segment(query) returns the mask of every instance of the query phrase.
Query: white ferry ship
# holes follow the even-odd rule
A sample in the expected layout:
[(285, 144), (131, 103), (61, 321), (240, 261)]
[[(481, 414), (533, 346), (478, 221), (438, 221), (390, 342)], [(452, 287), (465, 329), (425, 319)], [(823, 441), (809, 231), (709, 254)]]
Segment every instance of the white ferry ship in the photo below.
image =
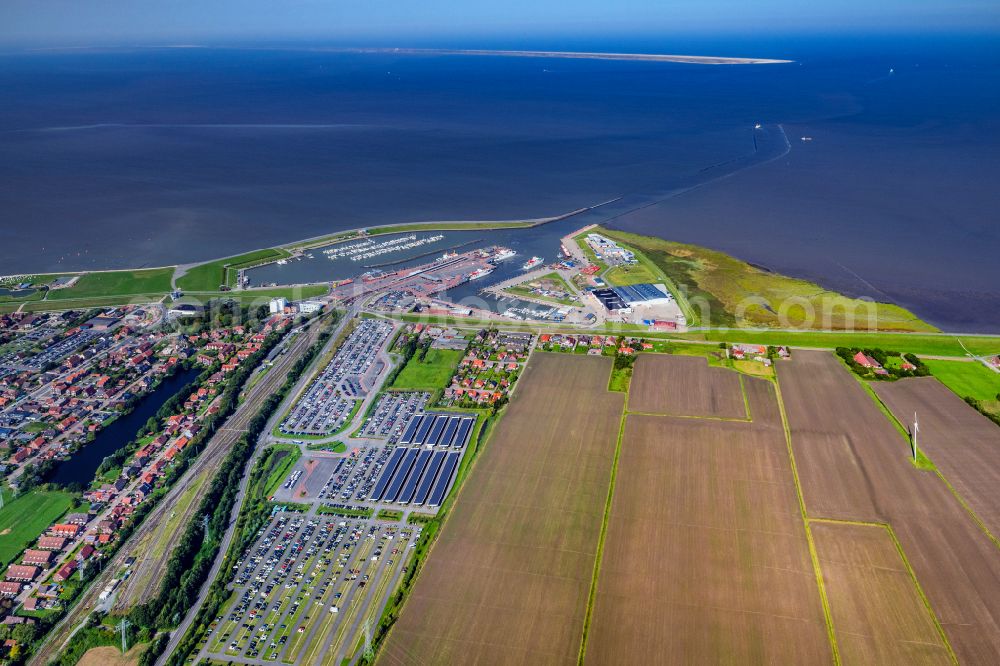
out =
[(471, 272), (468, 279), (471, 281), (482, 278), (492, 273), (494, 269), (481, 268)]
[(515, 256), (516, 252), (508, 248), (502, 248), (494, 255), (493, 259), (497, 261), (503, 261), (511, 258)]
[(522, 270), (530, 270), (543, 263), (543, 257), (534, 256), (522, 265)]

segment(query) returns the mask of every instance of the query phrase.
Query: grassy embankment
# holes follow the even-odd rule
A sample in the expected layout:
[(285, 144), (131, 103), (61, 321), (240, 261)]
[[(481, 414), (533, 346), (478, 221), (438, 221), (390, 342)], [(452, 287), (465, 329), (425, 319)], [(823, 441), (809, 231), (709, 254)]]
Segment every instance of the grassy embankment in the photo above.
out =
[[(585, 329), (588, 334), (614, 334), (653, 339), (716, 343), (720, 342), (791, 346), (803, 348), (832, 349), (842, 346), (851, 347), (877, 347), (928, 356), (968, 357), (962, 343), (972, 353), (979, 355), (1000, 354), (1000, 336), (959, 336), (952, 334), (851, 331), (793, 331), (758, 329), (709, 329), (680, 333), (652, 333), (646, 326), (616, 323)], [(498, 325), (496, 321), (444, 316), (429, 316), (422, 314), (394, 314), (386, 318), (407, 322), (472, 329)], [(553, 333), (580, 333), (580, 330), (564, 324), (541, 322), (503, 322), (503, 329)]]
[[(83, 273), (73, 286), (49, 291), (47, 295), (41, 290), (27, 297), (16, 299), (0, 297), (0, 311), (9, 311), (21, 306), (30, 311), (44, 311), (77, 308), (99, 307), (159, 301), (170, 293), (175, 267)], [(285, 287), (240, 291), (219, 291), (221, 285), (234, 285), (237, 270), (290, 255), (286, 250), (262, 250), (237, 257), (210, 262), (196, 266), (178, 279), (178, 286), (187, 293), (183, 300), (203, 303), (213, 299), (232, 299), (244, 304), (266, 304), (271, 298), (284, 297), (295, 300), (324, 295), (327, 291), (326, 285), (311, 285), (303, 287)], [(45, 276), (54, 280), (58, 275)]]
[(391, 388), (403, 390), (424, 390), (431, 391), (439, 389), (447, 384), (459, 362), (463, 356), (463, 352), (455, 350), (429, 349), (422, 360), (417, 354), (411, 358), (394, 380)]
[(236, 285), (236, 280), (239, 270), (251, 268), (255, 266), (291, 256), (291, 253), (283, 249), (268, 248), (251, 252), (237, 256), (203, 263), (189, 269), (176, 280), (177, 286), (184, 291), (201, 292), (217, 292), (221, 286), (232, 287)]
[(696, 320), (702, 325), (726, 327), (739, 326), (796, 328), (832, 330), (868, 329), (875, 325), (879, 331), (932, 332), (936, 329), (901, 307), (892, 304), (871, 302), (846, 297), (810, 282), (765, 271), (724, 253), (697, 246), (602, 228), (601, 233), (637, 251), (639, 266), (628, 270), (613, 268), (608, 277), (639, 281), (648, 277), (647, 271), (660, 272), (683, 291), (698, 314)]
[(7, 565), (25, 548), (31, 545), (49, 525), (69, 510), (73, 504), (73, 496), (67, 492), (35, 490), (13, 499), (8, 488), (3, 488), (4, 507), (0, 511), (0, 563)]
[[(39, 311), (79, 309), (159, 301), (170, 292), (174, 268), (163, 268), (82, 273), (73, 286), (41, 292), (22, 299), (9, 299), (0, 301), (0, 311), (9, 311), (23, 305), (26, 311)], [(75, 275), (71, 273), (47, 275), (43, 277), (48, 283), (61, 276)]]

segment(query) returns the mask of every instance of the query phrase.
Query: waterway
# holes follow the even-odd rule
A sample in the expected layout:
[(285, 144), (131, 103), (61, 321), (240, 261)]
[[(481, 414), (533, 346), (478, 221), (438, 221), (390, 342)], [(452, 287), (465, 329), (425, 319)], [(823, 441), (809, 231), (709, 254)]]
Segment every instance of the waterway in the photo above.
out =
[(49, 481), (56, 484), (65, 485), (77, 483), (87, 485), (92, 481), (98, 468), (104, 459), (133, 440), (136, 434), (149, 418), (155, 414), (165, 402), (197, 378), (199, 371), (196, 369), (180, 370), (172, 376), (164, 379), (154, 391), (141, 400), (132, 412), (117, 419), (99, 433), (94, 440), (79, 450), (69, 459), (58, 464)]
[[(689, 53), (790, 58), (795, 63), (763, 66), (707, 66), (666, 63), (468, 56), (338, 53), (306, 48), (93, 49), (0, 54), (0, 155), (0, 201), (5, 218), (0, 252), (3, 274), (155, 266), (206, 260), (348, 229), (409, 222), (541, 218), (621, 197), (621, 206), (602, 208), (575, 219), (709, 247), (843, 293), (899, 303), (944, 329), (984, 332), (1000, 330), (1000, 234), (995, 216), (1000, 200), (1000, 77), (1000, 54), (991, 35), (867, 34), (796, 37), (769, 33), (751, 38), (658, 38), (558, 44), (542, 39), (541, 50)], [(558, 244), (529, 247), (554, 227), (519, 231), (523, 251), (550, 258)], [(505, 242), (498, 234), (484, 233), (484, 244)]]

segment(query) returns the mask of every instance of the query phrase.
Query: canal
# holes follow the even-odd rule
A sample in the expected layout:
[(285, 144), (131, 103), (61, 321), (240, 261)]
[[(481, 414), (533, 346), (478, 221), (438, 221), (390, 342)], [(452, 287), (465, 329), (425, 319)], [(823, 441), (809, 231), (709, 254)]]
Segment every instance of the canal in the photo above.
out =
[(154, 391), (141, 400), (132, 412), (117, 419), (97, 434), (93, 441), (85, 445), (68, 460), (58, 463), (54, 471), (46, 481), (62, 485), (79, 484), (86, 486), (92, 481), (99, 466), (105, 458), (130, 442), (150, 417), (154, 416), (163, 404), (187, 385), (198, 377), (199, 369), (182, 369), (170, 377), (165, 378)]

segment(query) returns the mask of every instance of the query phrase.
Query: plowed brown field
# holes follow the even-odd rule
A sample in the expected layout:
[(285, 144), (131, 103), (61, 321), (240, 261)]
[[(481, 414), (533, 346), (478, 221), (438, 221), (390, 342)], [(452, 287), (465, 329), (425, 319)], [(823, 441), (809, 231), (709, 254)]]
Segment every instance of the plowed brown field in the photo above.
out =
[(909, 426), (916, 411), (919, 422), (918, 445), (930, 458), (938, 469), (968, 503), (994, 536), (1000, 538), (1000, 427), (979, 413), (936, 379), (930, 377), (906, 379), (897, 382), (877, 384), (874, 389), (896, 417)]
[[(765, 380), (745, 379), (754, 423), (638, 415), (628, 415), (585, 660), (587, 664), (705, 663), (830, 664), (832, 655), (774, 391)], [(689, 386), (661, 383), (659, 389), (689, 391)]]
[(625, 396), (606, 391), (612, 364), (608, 358), (535, 353), (514, 400), (466, 482), (380, 655), (379, 664), (576, 664)]
[(747, 412), (740, 383), (740, 375), (730, 370), (709, 366), (706, 359), (702, 357), (656, 354), (642, 354), (636, 360), (630, 387), (628, 409), (635, 412), (681, 416), (747, 419)]
[(813, 522), (812, 529), (828, 595), (841, 657), (844, 664), (904, 664), (911, 665), (952, 664), (951, 657), (888, 531), (880, 526)]
[(936, 474), (916, 469), (909, 461), (908, 444), (846, 368), (830, 353), (798, 351), (790, 363), (778, 363), (778, 374), (792, 434), (792, 443), (809, 517), (855, 519), (888, 523), (892, 527), (953, 648), (962, 664), (1000, 664), (1000, 551)]

